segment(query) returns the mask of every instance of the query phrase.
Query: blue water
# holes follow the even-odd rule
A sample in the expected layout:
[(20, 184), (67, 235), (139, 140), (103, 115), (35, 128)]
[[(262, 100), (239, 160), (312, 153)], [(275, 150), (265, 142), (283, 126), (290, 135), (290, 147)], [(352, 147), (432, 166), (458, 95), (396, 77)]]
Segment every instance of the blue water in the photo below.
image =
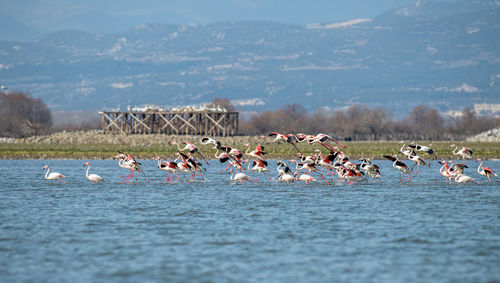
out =
[[(384, 183), (350, 185), (302, 184), (283, 184), (264, 182), (240, 185), (231, 183), (227, 174), (216, 174), (223, 166), (212, 160), (205, 180), (170, 185), (158, 183), (167, 175), (156, 168), (156, 161), (141, 161), (151, 184), (141, 179), (131, 184), (120, 184), (119, 176), (127, 173), (114, 161), (106, 160), (92, 161), (92, 171), (106, 179), (106, 183), (94, 185), (84, 177), (85, 169), (81, 160), (16, 161), (2, 160), (0, 164), (0, 282), (96, 282), (146, 282), (150, 281), (219, 282), (336, 282), (340, 281), (385, 282), (477, 282), (500, 281), (500, 182), (491, 183), (476, 173), (475, 163), (470, 160), (466, 174), (477, 178), (478, 184), (467, 185), (445, 184), (437, 163), (423, 169), (412, 184), (398, 184), (399, 175), (388, 161), (380, 161)], [(66, 175), (67, 185), (45, 180), (42, 166), (48, 163), (53, 170)], [(500, 172), (500, 161), (488, 161), (487, 165)], [(276, 182), (276, 173), (271, 172)]]

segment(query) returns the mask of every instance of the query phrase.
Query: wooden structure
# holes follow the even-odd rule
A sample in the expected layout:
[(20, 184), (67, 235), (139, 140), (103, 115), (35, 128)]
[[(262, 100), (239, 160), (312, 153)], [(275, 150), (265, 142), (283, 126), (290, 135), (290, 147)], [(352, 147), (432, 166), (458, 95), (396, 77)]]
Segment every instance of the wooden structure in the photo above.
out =
[(133, 111), (121, 112), (113, 111), (109, 112), (106, 111), (98, 113), (102, 115), (102, 128), (105, 133), (140, 134), (159, 134), (192, 135), (225, 136), (232, 136), (238, 134), (238, 112), (223, 112), (201, 111), (197, 112), (161, 111), (149, 111), (145, 112)]

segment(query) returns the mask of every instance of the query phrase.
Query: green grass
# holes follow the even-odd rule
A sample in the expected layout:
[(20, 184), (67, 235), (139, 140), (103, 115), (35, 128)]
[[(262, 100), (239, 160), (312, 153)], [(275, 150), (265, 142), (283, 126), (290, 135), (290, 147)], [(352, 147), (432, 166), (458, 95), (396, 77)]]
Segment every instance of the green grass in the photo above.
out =
[[(154, 144), (150, 146), (139, 146), (108, 144), (55, 144), (49, 145), (45, 144), (13, 143), (0, 143), (0, 159), (109, 159), (119, 151), (127, 152), (132, 154), (138, 159), (148, 159), (158, 155), (164, 158), (172, 158), (174, 153), (177, 151), (175, 147), (163, 144)], [(353, 159), (364, 157), (375, 159), (381, 159), (384, 154), (397, 154), (401, 146), (399, 142), (346, 142), (347, 148), (342, 150)], [(465, 145), (471, 147), (474, 152), (473, 156), (486, 159), (496, 159), (500, 158), (500, 142), (476, 143), (468, 143), (458, 142), (456, 144), (460, 147)], [(263, 143), (265, 150), (268, 154), (264, 158), (275, 159), (287, 159), (296, 157), (297, 152), (290, 144)], [(458, 159), (451, 154), (452, 150), (448, 146), (453, 142), (438, 142), (428, 143), (422, 142), (423, 145), (427, 145), (433, 148), (437, 153), (439, 159)], [(314, 149), (320, 149), (323, 153), (327, 152), (325, 148), (319, 145), (300, 144), (299, 148), (306, 154), (314, 153)], [(200, 149), (207, 158), (213, 158), (215, 152), (210, 145), (199, 145)], [(231, 145), (243, 151), (246, 149), (242, 144)], [(426, 154), (421, 152), (421, 156), (425, 158), (431, 158)]]

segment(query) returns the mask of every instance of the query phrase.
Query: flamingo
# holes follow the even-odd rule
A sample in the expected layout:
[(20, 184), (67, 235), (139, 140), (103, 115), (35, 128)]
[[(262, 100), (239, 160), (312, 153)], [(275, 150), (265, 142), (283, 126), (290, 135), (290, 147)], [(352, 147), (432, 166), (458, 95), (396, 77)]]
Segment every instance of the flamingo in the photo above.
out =
[(218, 147), (214, 157), (220, 161), (220, 163), (224, 163), (228, 162), (229, 164), (228, 166), (220, 171), (219, 174), (229, 169), (234, 163), (232, 158), (228, 153), (224, 152), (221, 152), (219, 155), (219, 149)]
[(477, 171), (480, 175), (485, 176), (489, 179), (490, 182), (492, 182), (491, 178), (489, 177), (493, 176), (497, 176), (497, 174), (493, 172), (493, 171), (491, 168), (487, 167), (482, 167), (482, 163), (483, 163), (482, 159), (477, 158), (476, 162), (480, 161), (480, 163), (477, 169)]
[(66, 177), (63, 174), (55, 172), (49, 173), (50, 171), (50, 167), (47, 165), (46, 165), (41, 169), (43, 170), (47, 169), (47, 171), (45, 175), (45, 179), (49, 180), (53, 180), (58, 181), (58, 180), (65, 184), (66, 183), (62, 178)]
[[(172, 174), (177, 174), (177, 173), (179, 170), (177, 163), (176, 163), (172, 161), (162, 161), (160, 156), (157, 156), (152, 159), (154, 160), (158, 160), (158, 168), (167, 172), (168, 172), (168, 176), (164, 181), (164, 182), (171, 183), (172, 179)], [(176, 179), (177, 181), (180, 177), (178, 174)]]
[(361, 166), (360, 164), (361, 169), (365, 170), (366, 174), (371, 177), (371, 181), (373, 182), (373, 179), (377, 178), (376, 179), (382, 182), (381, 177), (380, 169), (378, 165), (372, 163), (370, 159), (365, 158), (361, 158), (360, 161), (362, 161)]
[(184, 141), (185, 147), (181, 149), (179, 145), (176, 141), (172, 141), (171, 144), (172, 145), (176, 145), (179, 151), (181, 152), (187, 150), (192, 154), (196, 153), (200, 155), (207, 165), (209, 165), (207, 161), (199, 149), (196, 145), (190, 142)]
[(282, 161), (277, 161), (277, 168), (279, 180), (279, 182), (285, 182), (289, 183), (294, 181), (295, 179), (289, 167)]
[(221, 148), (220, 149), (230, 155), (240, 159), (243, 157), (243, 154), (239, 149), (228, 146), (221, 146)]
[[(317, 173), (321, 178), (320, 180), (325, 180), (325, 181), (328, 185), (329, 183), (324, 176), (324, 175), (319, 172), (317, 172), (318, 170), (317, 166), (316, 168), (316, 163), (310, 163), (306, 162), (304, 163), (300, 163), (296, 160), (289, 160), (289, 162), (294, 163), (296, 163), (296, 168), (297, 172), (295, 173), (296, 175), (300, 172), (298, 171), (307, 170), (309, 175), (313, 172)], [(301, 165), (300, 169), (299, 166), (299, 165)]]
[(309, 184), (311, 182), (317, 181), (316, 179), (311, 176), (307, 174), (302, 174), (297, 178), (294, 180), (299, 181), (303, 181), (307, 184)]
[(192, 175), (191, 174), (190, 180), (194, 179), (195, 178), (197, 172), (202, 178), (204, 178), (204, 174), (206, 170), (207, 169), (203, 168), (201, 163), (199, 162), (191, 155), (189, 153), (185, 154), (181, 152), (176, 153), (177, 157), (176, 161), (180, 158), (184, 162), (180, 163), (183, 170), (182, 169), (183, 172), (190, 171), (191, 171)]
[(411, 143), (410, 142), (409, 147), (415, 149), (413, 150), (421, 151), (425, 152), (430, 155), (435, 159), (437, 158), (437, 156), (434, 150), (431, 148), (427, 146), (420, 145), (416, 143)]
[(237, 173), (232, 169), (228, 171), (232, 173), (231, 177), (230, 175), (230, 180), (233, 181), (239, 181), (241, 185), (243, 182), (244, 181), (250, 181), (250, 182), (254, 181), (254, 180), (250, 178), (251, 177), (246, 174), (241, 172), (237, 172)]
[[(409, 182), (411, 182), (414, 176), (410, 178), (409, 173), (410, 175), (411, 170), (409, 168), (404, 162), (400, 160), (396, 157), (395, 156), (383, 155), (383, 157), (392, 161), (393, 161), (393, 167), (397, 169), (401, 172), (401, 175), (400, 182), (407, 180)], [(407, 179), (405, 179), (405, 174), (407, 177)]]
[(301, 142), (307, 142), (310, 144), (314, 143), (318, 143), (326, 148), (331, 151), (336, 151), (336, 148), (332, 147), (328, 142), (329, 140), (333, 141), (344, 148), (346, 148), (347, 147), (331, 137), (325, 134), (319, 133), (321, 134), (315, 135), (308, 135), (300, 133), (300, 134), (295, 135), (298, 141)]
[(414, 157), (416, 154), (411, 147), (407, 147), (404, 151), (405, 144), (402, 144), (404, 145), (400, 148), (400, 152), (408, 159), (411, 159), (413, 155)]
[(450, 148), (455, 147), (454, 151), (453, 149), (453, 154), (456, 155), (458, 155), (462, 157), (462, 158), (464, 162), (465, 158), (471, 159), (472, 157), (473, 151), (468, 147), (463, 147), (459, 150), (458, 151), (458, 146), (454, 144), (450, 145)]
[(440, 162), (443, 166), (440, 169), (440, 173), (446, 178), (446, 182), (451, 182), (451, 181), (455, 176), (456, 178), (456, 172), (454, 172), (451, 170), (453, 166), (453, 164), (450, 160), (451, 164), (452, 165), (448, 166), (448, 163), (444, 160)]
[[(128, 174), (126, 179), (121, 182), (123, 183), (127, 181), (134, 176), (134, 171), (141, 173), (142, 173), (148, 184), (150, 182), (149, 181), (146, 176), (141, 167), (141, 163), (137, 162), (130, 154), (121, 153), (113, 157), (113, 159), (119, 159), (119, 161), (118, 165), (123, 168), (129, 170), (129, 174)], [(137, 182), (138, 174), (135, 178)], [(125, 177), (125, 174), (124, 176), (120, 176), (120, 178)]]
[(277, 132), (273, 132), (268, 135), (269, 136), (274, 137), (276, 138), (272, 141), (275, 142), (284, 141), (290, 144), (296, 149), (299, 154), (303, 154), (302, 153), (296, 145), (297, 139), (295, 135), (291, 134), (284, 135)]
[(271, 183), (272, 185), (272, 180), (270, 176), (266, 173), (264, 173), (270, 170), (267, 167), (268, 164), (267, 161), (261, 159), (259, 160), (254, 160), (252, 163), (252, 168), (250, 168), (250, 164), (249, 162), (248, 170), (255, 172), (255, 171), (259, 173), (257, 181), (258, 180), (260, 180), (260, 174), (262, 173), (269, 177)]
[(472, 183), (470, 182), (475, 183), (475, 179), (471, 177), (461, 174), (460, 174), (455, 177), (455, 182), (458, 183), (463, 184)]
[(260, 160), (263, 160), (263, 155), (267, 154), (264, 151), (264, 147), (260, 145), (257, 145), (255, 150), (254, 150), (250, 152), (249, 153), (250, 149), (250, 144), (244, 144), (245, 147), (248, 147), (246, 151), (245, 152), (246, 155), (256, 158)]
[(208, 144), (214, 144), (216, 148), (220, 148), (221, 147), (221, 143), (212, 138), (208, 137), (205, 137), (201, 139), (201, 143), (205, 145)]
[(86, 175), (87, 179), (91, 181), (95, 184), (100, 182), (104, 182), (104, 181), (99, 175), (95, 174), (90, 174), (89, 176), (89, 171), (91, 166), (90, 162), (86, 162), (85, 164), (84, 162), (84, 167), (87, 166), (88, 166), (87, 170), (86, 171)]

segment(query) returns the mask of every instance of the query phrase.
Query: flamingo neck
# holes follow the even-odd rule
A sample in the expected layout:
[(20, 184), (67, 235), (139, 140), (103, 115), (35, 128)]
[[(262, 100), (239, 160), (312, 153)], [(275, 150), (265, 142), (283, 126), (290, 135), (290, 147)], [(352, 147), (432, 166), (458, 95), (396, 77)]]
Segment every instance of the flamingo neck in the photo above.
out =
[(89, 172), (91, 165), (89, 164), (87, 169), (86, 172), (86, 176), (88, 177), (89, 176)]
[(45, 178), (48, 178), (49, 173), (50, 169), (48, 166), (47, 171), (45, 175)]

